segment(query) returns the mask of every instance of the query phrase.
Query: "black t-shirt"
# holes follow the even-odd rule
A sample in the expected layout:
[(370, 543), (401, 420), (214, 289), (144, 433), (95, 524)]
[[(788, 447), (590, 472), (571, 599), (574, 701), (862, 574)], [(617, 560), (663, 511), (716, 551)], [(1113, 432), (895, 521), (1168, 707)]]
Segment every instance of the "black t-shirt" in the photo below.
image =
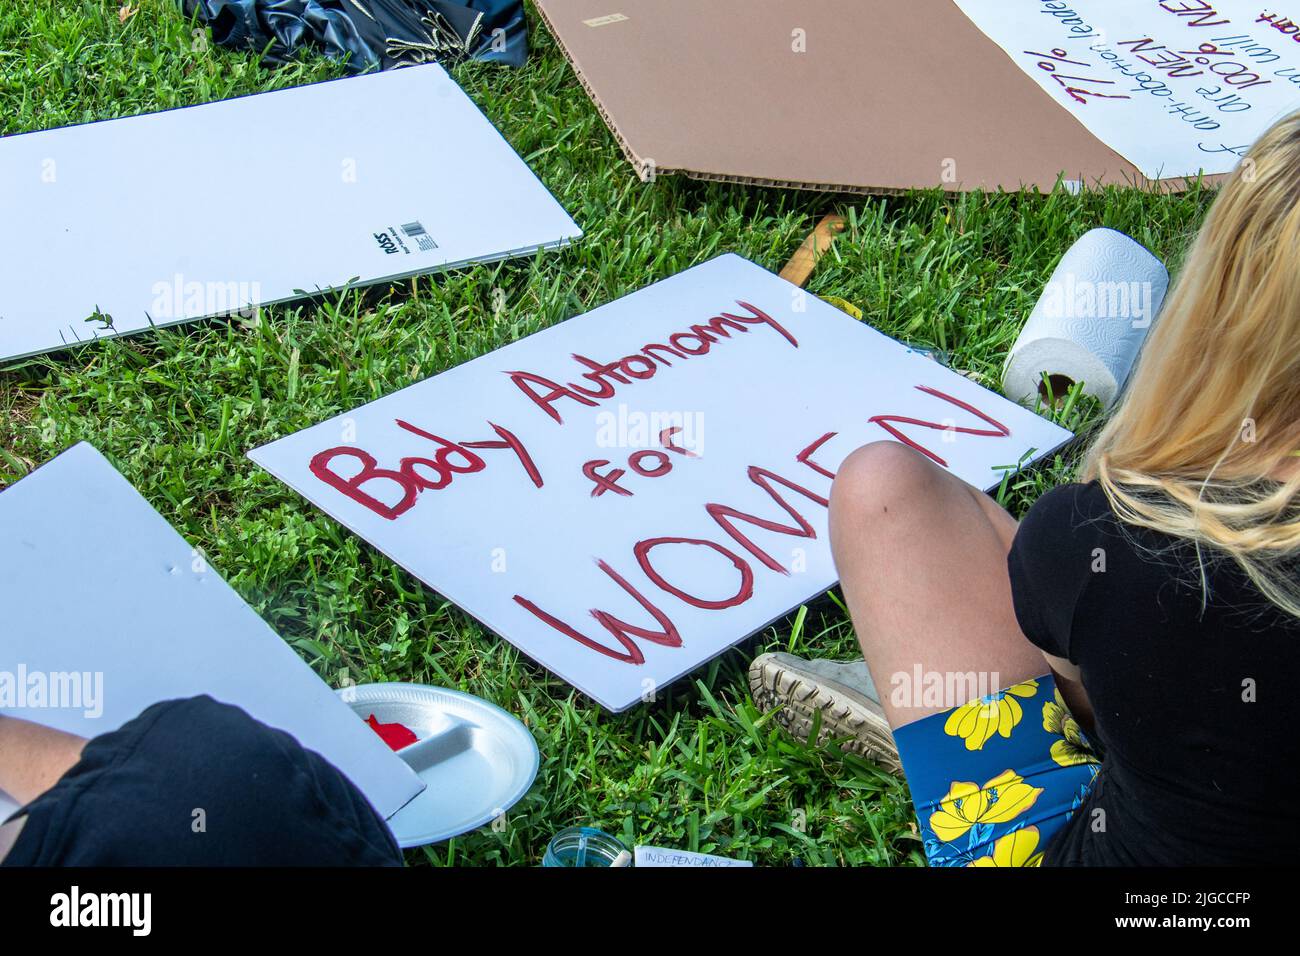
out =
[(85, 746), (80, 760), (51, 788), (13, 816), (28, 818), (2, 865), (65, 866), (309, 866), (402, 865), (402, 855), (388, 827), (353, 784), (321, 756), (300, 746), (289, 734), (263, 725), (238, 708), (204, 696), (157, 703), (117, 730), (92, 739)]
[(1026, 636), (1043, 651), (1076, 664), (1095, 713), (1097, 742), (1103, 755), (1102, 768), (1084, 804), (1048, 847), (1045, 863), (1069, 865), (1207, 865), (1293, 862), (1300, 847), (1300, 829), (1294, 824), (1297, 763), (1300, 758), (1300, 623), (1265, 600), (1238, 565), (1222, 554), (1204, 554), (1206, 598), (1194, 546), (1165, 535), (1119, 523), (1098, 483), (1053, 489), (1032, 507), (1019, 528), (1008, 558), (1015, 613)]

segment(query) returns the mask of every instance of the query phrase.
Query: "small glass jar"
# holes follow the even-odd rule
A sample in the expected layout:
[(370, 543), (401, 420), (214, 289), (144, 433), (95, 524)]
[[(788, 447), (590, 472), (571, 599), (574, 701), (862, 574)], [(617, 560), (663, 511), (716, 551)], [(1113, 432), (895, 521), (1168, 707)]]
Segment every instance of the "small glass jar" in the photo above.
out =
[(597, 829), (589, 827), (576, 826), (560, 830), (548, 844), (542, 862), (542, 867), (609, 867), (627, 848), (615, 837)]

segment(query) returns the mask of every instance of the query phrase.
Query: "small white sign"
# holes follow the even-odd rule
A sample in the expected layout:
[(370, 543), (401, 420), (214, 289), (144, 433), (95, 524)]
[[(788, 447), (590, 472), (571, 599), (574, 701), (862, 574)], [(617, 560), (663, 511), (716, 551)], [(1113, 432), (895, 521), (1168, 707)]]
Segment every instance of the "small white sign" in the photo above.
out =
[(843, 458), (860, 445), (876, 440), (902, 440), (979, 488), (994, 486), (1008, 468), (1056, 449), (1069, 433), (915, 352), (740, 257), (725, 255), (603, 307), (251, 452), (250, 457), (401, 565), (559, 675), (613, 711), (654, 699), (664, 686), (831, 586), (836, 579), (826, 535), (830, 481)]
[(752, 867), (754, 863), (713, 855), (689, 851), (647, 846), (635, 846), (634, 851), (634, 866), (639, 867), (659, 867), (716, 868), (743, 867)]
[(1149, 180), (1230, 172), (1252, 143), (1275, 121), (1300, 106), (1300, 5), (1267, 6), (1247, 0), (1173, 0), (1139, 3), (1129, 0), (955, 0), (968, 17), (1024, 71), (1092, 133), (1139, 168)]

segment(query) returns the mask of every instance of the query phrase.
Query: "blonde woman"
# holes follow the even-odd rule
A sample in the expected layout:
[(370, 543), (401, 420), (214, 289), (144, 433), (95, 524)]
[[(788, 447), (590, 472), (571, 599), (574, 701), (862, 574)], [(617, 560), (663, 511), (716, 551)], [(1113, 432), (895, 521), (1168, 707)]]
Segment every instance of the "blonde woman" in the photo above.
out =
[[(848, 607), (909, 782), (931, 865), (1159, 865), (1291, 862), (1300, 842), (1291, 820), (1300, 747), (1300, 368), (1300, 118), (1298, 113), (1266, 132), (1220, 192), (1200, 230), (1117, 409), (1086, 456), (1079, 482), (1054, 489), (1032, 507), (1020, 525), (990, 499), (900, 443), (879, 442), (857, 450), (836, 475), (831, 502), (831, 542)], [(797, 686), (792, 698), (822, 700), (857, 727), (871, 727), (870, 683), (769, 656), (756, 664), (755, 689)], [(968, 703), (903, 693), (918, 670), (937, 681), (996, 675), (998, 691)]]

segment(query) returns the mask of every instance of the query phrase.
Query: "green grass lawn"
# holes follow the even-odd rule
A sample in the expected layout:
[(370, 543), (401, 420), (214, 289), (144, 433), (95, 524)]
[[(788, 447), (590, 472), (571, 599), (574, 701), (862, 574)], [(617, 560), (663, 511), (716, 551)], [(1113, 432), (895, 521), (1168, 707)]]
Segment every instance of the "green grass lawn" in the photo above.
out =
[[(259, 324), (218, 321), (179, 326), (12, 364), (0, 370), (0, 488), (79, 440), (91, 441), (328, 682), (413, 681), (456, 687), (494, 701), (526, 721), (543, 754), (539, 779), (499, 832), (489, 828), (407, 855), (410, 863), (535, 865), (554, 830), (583, 822), (636, 841), (746, 857), (762, 864), (921, 864), (906, 786), (867, 763), (789, 741), (749, 698), (744, 671), (753, 654), (769, 649), (847, 658), (857, 646), (836, 594), (821, 598), (668, 689), (656, 703), (613, 717), (535, 665), (243, 457), (246, 450), (408, 385), (729, 250), (778, 270), (823, 213), (841, 211), (852, 223), (809, 283), (812, 291), (853, 301), (869, 323), (893, 336), (944, 350), (953, 364), (995, 389), (1003, 359), (1061, 252), (1087, 229), (1105, 225), (1127, 232), (1173, 264), (1205, 211), (1209, 192), (1169, 198), (1120, 189), (1091, 194), (850, 197), (750, 188), (665, 177), (649, 185), (638, 181), (551, 38), (533, 15), (532, 57), (524, 70), (468, 63), (454, 75), (587, 233), (573, 248), (308, 305), (265, 309)], [(7, 0), (0, 8), (0, 121), (4, 135), (184, 105), (339, 76), (341, 69), (320, 59), (267, 70), (255, 57), (214, 48), (169, 0), (142, 0), (139, 11), (120, 23), (118, 0)], [(1068, 480), (1075, 462), (1060, 458), (1004, 487), (1003, 500), (1018, 515), (1050, 485)], [(194, 156), (195, 196), (220, 189), (220, 172)], [(1095, 425), (1096, 410), (1082, 402), (1062, 422), (1077, 429)]]

